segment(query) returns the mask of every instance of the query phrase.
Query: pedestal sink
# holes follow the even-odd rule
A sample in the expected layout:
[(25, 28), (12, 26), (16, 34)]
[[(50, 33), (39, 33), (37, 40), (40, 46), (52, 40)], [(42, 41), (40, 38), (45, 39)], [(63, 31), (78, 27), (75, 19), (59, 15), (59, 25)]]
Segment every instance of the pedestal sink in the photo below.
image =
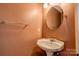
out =
[(47, 56), (52, 56), (54, 52), (61, 51), (64, 47), (64, 42), (54, 38), (44, 38), (37, 40), (37, 45), (43, 50), (47, 53)]

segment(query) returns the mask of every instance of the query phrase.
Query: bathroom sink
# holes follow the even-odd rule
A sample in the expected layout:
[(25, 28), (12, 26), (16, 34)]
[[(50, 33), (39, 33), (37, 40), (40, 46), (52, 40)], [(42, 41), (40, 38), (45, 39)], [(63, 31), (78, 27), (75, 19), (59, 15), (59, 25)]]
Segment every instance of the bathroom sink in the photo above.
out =
[(61, 51), (64, 47), (64, 42), (54, 38), (43, 38), (38, 40), (37, 39), (37, 44), (42, 50), (46, 51), (47, 55), (49, 56), (53, 55), (54, 52)]

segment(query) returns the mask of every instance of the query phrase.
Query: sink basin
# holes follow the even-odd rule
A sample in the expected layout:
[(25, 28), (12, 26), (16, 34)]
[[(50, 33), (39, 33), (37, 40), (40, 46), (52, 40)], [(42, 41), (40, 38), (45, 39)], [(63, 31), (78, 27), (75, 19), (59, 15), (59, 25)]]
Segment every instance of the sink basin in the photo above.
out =
[(43, 48), (44, 52), (45, 50), (48, 56), (54, 55), (52, 54), (57, 51), (61, 51), (64, 47), (64, 42), (54, 38), (43, 38), (38, 40), (37, 39), (37, 44), (42, 50)]

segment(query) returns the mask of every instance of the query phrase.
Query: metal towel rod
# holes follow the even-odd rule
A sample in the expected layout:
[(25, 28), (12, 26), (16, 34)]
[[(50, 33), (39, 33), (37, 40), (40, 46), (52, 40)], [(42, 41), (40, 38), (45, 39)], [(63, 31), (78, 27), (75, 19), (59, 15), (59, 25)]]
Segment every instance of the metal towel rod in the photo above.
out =
[(27, 25), (22, 23), (10, 22), (6, 22), (2, 20), (1, 22), (0, 20), (0, 24), (7, 24), (5, 25), (10, 24), (14, 24), (25, 25), (23, 27), (23, 31), (27, 26)]

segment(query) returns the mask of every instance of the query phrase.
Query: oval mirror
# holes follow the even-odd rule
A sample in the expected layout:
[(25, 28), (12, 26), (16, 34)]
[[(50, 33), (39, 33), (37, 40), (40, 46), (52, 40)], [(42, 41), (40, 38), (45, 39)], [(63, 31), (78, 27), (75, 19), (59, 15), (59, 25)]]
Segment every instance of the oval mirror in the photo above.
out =
[(52, 7), (51, 7), (48, 11), (46, 15), (46, 19), (47, 27), (52, 30), (57, 30), (55, 29), (59, 28), (60, 24), (61, 25), (63, 18), (63, 10), (60, 8), (62, 7), (56, 6)]

